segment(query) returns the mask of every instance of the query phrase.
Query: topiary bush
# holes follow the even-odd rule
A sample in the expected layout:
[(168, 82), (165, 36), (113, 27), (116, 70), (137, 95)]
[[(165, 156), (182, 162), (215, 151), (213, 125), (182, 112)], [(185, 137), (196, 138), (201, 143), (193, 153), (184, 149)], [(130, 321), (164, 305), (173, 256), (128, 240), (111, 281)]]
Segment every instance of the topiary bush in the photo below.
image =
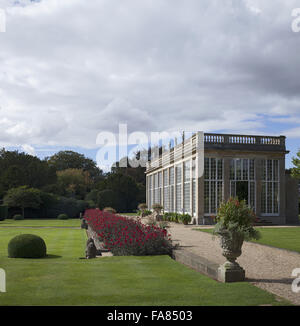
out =
[(69, 218), (67, 214), (59, 214), (57, 218), (58, 219), (63, 220), (67, 220)]
[(41, 258), (46, 256), (46, 251), (47, 251), (45, 242), (42, 238), (36, 235), (30, 234), (21, 234), (11, 239), (8, 245), (8, 258)]
[(21, 214), (17, 214), (13, 216), (13, 219), (16, 220), (23, 220), (24, 218)]

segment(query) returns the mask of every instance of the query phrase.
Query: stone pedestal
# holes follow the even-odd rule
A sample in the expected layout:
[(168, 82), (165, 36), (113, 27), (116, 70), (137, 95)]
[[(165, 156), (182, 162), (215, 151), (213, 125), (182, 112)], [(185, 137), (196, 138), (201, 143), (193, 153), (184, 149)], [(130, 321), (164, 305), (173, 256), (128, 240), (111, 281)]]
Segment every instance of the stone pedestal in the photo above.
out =
[(245, 280), (245, 270), (238, 264), (236, 263), (226, 262), (218, 268), (218, 279), (219, 281), (227, 283), (232, 282), (241, 282)]

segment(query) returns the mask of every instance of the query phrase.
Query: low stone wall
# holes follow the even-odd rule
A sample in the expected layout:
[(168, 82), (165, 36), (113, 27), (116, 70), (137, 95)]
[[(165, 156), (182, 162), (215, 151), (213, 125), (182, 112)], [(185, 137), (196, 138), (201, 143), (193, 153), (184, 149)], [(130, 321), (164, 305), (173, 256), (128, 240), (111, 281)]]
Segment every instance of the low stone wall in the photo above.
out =
[(173, 259), (195, 270), (212, 278), (216, 280), (218, 280), (218, 271), (219, 265), (210, 261), (205, 258), (183, 249), (178, 249), (173, 251)]

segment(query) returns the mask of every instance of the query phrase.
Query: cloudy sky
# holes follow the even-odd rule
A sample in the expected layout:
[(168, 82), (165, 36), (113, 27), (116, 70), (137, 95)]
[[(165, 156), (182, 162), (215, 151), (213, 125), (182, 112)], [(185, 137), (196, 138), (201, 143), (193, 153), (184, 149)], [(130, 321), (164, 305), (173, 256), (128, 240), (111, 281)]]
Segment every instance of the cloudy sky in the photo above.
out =
[(292, 10), (300, 6), (299, 0), (92, 0), (62, 0), (18, 1), (0, 0), (0, 6), (6, 13), (6, 32), (0, 33), (0, 146), (15, 148), (43, 157), (62, 149), (74, 149), (94, 158), (99, 147), (96, 143), (97, 133), (105, 131), (117, 132), (119, 123), (127, 123), (129, 131), (153, 131), (176, 130), (254, 134), (286, 135), (288, 148), (292, 152), (287, 158), (287, 167), (300, 145), (300, 33), (292, 32)]

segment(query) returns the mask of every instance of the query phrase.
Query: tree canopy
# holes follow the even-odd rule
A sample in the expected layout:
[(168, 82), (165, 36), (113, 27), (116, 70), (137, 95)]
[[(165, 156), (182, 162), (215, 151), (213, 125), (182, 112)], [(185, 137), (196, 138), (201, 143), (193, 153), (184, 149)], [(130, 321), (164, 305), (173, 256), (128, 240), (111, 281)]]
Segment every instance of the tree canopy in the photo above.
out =
[(45, 186), (56, 182), (56, 174), (55, 169), (49, 166), (46, 161), (43, 161), (38, 158), (25, 153), (21, 153), (17, 151), (7, 151), (3, 148), (0, 152), (0, 198), (4, 195), (8, 189), (21, 186), (27, 186), (40, 189)]
[(96, 162), (91, 159), (87, 158), (82, 154), (73, 151), (67, 150), (65, 151), (61, 151), (57, 153), (50, 157), (47, 157), (46, 159), (50, 167), (54, 167), (56, 171), (60, 171), (70, 169), (77, 169), (82, 170), (88, 172), (93, 181), (98, 181), (103, 178), (103, 174), (102, 170), (97, 167)]
[[(9, 207), (9, 214), (11, 214), (18, 208), (22, 209), (23, 216), (26, 208), (26, 216), (55, 217), (59, 214), (67, 212), (69, 216), (75, 217), (87, 207), (98, 207), (102, 209), (110, 205), (119, 212), (131, 212), (136, 209), (138, 204), (145, 201), (145, 167), (133, 167), (129, 164), (124, 168), (117, 162), (110, 173), (105, 174), (99, 169), (94, 161), (79, 153), (71, 151), (61, 151), (43, 160), (25, 153), (20, 153), (16, 151), (7, 151), (3, 148), (0, 152), (0, 199), (3, 198), (3, 203)], [(126, 156), (123, 160), (129, 160)]]
[(80, 169), (69, 168), (61, 171), (57, 171), (58, 186), (61, 192), (61, 195), (73, 197), (84, 198), (88, 191), (92, 190), (91, 189), (92, 182), (88, 171), (84, 171)]
[[(119, 212), (130, 212), (137, 208), (138, 202), (138, 197), (139, 189), (137, 184), (134, 179), (130, 176), (125, 175), (120, 173), (111, 173), (98, 185), (98, 189), (100, 192), (100, 196), (98, 202), (98, 206), (101, 208), (107, 206), (112, 206)], [(104, 203), (100, 198), (110, 201)]]
[(25, 208), (33, 208), (38, 209), (42, 203), (41, 194), (41, 193), (38, 189), (30, 188), (26, 186), (21, 186), (21, 187), (9, 189), (6, 195), (3, 200), (4, 204), (8, 206), (9, 207), (18, 207), (22, 209), (22, 214), (24, 218), (24, 212)]
[(293, 157), (292, 162), (294, 166), (295, 167), (291, 169), (292, 176), (296, 178), (300, 179), (300, 149), (297, 154), (297, 157)]

